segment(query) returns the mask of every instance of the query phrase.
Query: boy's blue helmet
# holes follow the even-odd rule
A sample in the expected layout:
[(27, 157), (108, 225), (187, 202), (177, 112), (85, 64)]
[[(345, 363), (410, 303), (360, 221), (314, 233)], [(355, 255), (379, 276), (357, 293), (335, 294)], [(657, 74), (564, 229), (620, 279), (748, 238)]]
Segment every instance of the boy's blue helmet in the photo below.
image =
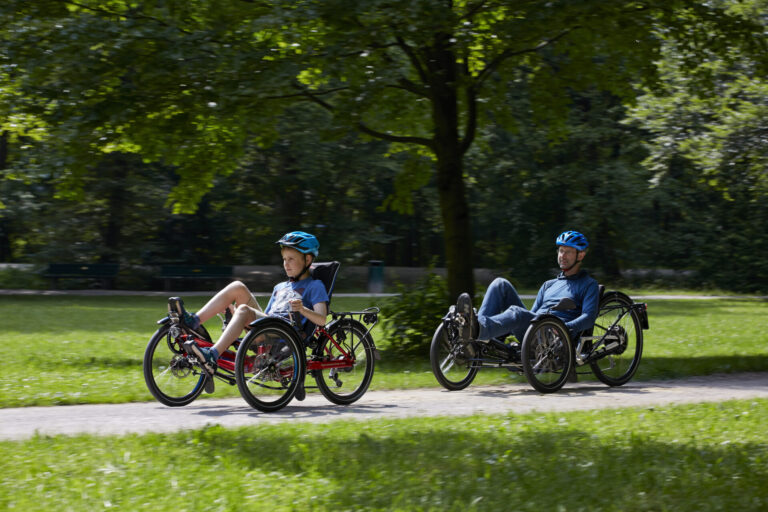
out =
[(583, 251), (587, 249), (589, 245), (587, 238), (581, 233), (577, 231), (565, 231), (558, 236), (556, 240), (556, 245), (561, 246), (567, 246), (575, 248), (580, 251)]
[(286, 234), (279, 240), (275, 242), (281, 246), (293, 248), (304, 254), (311, 254), (317, 257), (319, 253), (319, 242), (315, 236), (305, 232), (299, 231), (294, 231)]

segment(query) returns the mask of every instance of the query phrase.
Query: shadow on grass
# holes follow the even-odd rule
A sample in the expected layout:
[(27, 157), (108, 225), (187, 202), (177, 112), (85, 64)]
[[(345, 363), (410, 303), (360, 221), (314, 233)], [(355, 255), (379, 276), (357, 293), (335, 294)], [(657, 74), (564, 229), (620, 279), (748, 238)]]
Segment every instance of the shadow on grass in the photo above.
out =
[(109, 356), (79, 356), (68, 357), (65, 355), (62, 357), (43, 357), (29, 356), (25, 363), (25, 367), (46, 371), (65, 368), (69, 368), (83, 372), (87, 374), (89, 371), (111, 369), (129, 369), (141, 371), (143, 362), (141, 356), (144, 354), (140, 354), (132, 357), (123, 357), (119, 355)]
[(654, 318), (677, 317), (698, 317), (715, 315), (722, 316), (730, 316), (736, 318), (742, 315), (759, 314), (764, 314), (767, 300), (745, 299), (713, 299), (711, 300), (651, 300), (645, 301), (648, 305), (648, 312), (652, 327)]
[(757, 372), (768, 371), (768, 354), (763, 355), (735, 356), (716, 357), (714, 356), (683, 358), (675, 357), (643, 357), (637, 372), (632, 380), (649, 380), (682, 378), (691, 376), (708, 375), (719, 373)]
[(211, 429), (192, 433), (200, 450), (225, 459), (243, 472), (252, 471), (275, 472), (290, 481), (297, 477), (313, 490), (314, 507), (333, 505), (342, 509), (373, 509), (498, 510), (545, 510), (578, 509), (577, 502), (586, 510), (719, 510), (755, 509), (768, 500), (768, 467), (763, 462), (768, 452), (764, 444), (698, 446), (655, 441), (650, 434), (622, 432), (601, 437), (587, 431), (554, 426), (540, 429), (531, 417), (524, 418), (528, 425), (498, 426), (479, 430), (468, 428), (391, 425), (376, 432), (366, 432), (362, 425), (359, 433), (336, 438), (333, 425), (318, 425), (312, 436), (297, 436), (295, 432)]

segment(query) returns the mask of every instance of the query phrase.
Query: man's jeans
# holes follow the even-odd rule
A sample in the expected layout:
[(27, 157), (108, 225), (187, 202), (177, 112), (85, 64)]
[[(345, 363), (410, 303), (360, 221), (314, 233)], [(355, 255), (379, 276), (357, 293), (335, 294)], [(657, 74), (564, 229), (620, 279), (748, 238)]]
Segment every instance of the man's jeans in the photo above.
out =
[(487, 340), (491, 338), (502, 337), (512, 334), (521, 342), (530, 323), (535, 315), (527, 309), (515, 288), (510, 282), (502, 278), (496, 278), (489, 286), (477, 315), (479, 327), (478, 340)]

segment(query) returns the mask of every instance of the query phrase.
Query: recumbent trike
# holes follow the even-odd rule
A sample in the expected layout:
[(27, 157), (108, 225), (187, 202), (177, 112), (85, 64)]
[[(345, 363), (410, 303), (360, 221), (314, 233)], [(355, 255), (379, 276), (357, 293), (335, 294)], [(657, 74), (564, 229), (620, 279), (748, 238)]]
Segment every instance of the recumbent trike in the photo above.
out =
[[(598, 314), (593, 328), (580, 334), (573, 340), (563, 321), (550, 312), (537, 316), (528, 327), (523, 340), (507, 343), (502, 339), (492, 339), (487, 342), (470, 341), (466, 346), (461, 342), (456, 318), (446, 315), (434, 334), (430, 349), (430, 360), (433, 373), (441, 385), (449, 390), (462, 390), (471, 384), (480, 368), (504, 368), (524, 375), (533, 388), (542, 393), (551, 393), (560, 389), (577, 367), (588, 366), (598, 379), (609, 386), (619, 386), (628, 382), (636, 372), (642, 356), (643, 330), (648, 329), (647, 304), (636, 303), (627, 295), (618, 291), (606, 292), (601, 284)], [(568, 310), (577, 307), (571, 299), (564, 299), (551, 310)]]
[[(289, 403), (307, 374), (313, 377), (320, 392), (331, 402), (341, 405), (352, 404), (364, 395), (373, 377), (375, 361), (379, 356), (370, 332), (378, 321), (379, 308), (371, 307), (361, 311), (339, 312), (330, 311), (332, 320), (323, 327), (314, 326), (309, 332), (299, 332), (291, 314), (284, 317), (272, 316), (256, 320), (249, 325), (247, 334), (219, 357), (214, 377), (231, 385), (237, 385), (242, 396), (251, 406), (265, 412), (277, 411)], [(193, 331), (181, 323), (175, 314), (158, 321), (160, 327), (151, 338), (145, 352), (143, 366), (145, 381), (152, 395), (160, 402), (169, 406), (184, 406), (195, 400), (204, 390), (209, 374), (201, 368), (196, 358), (185, 351), (182, 344), (192, 339), (202, 346), (212, 346), (213, 340), (203, 325)], [(335, 262), (312, 264), (312, 277), (323, 281), (330, 299), (340, 264)]]

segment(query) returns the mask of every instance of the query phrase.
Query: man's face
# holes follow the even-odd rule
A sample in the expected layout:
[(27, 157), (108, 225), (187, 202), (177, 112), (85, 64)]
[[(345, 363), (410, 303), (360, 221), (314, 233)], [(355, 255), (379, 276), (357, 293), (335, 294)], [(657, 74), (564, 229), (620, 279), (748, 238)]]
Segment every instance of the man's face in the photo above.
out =
[(557, 258), (559, 267), (562, 270), (569, 269), (575, 264), (577, 260), (580, 261), (583, 259), (583, 256), (579, 256), (580, 252), (576, 249), (572, 247), (566, 246), (558, 246), (558, 254)]

